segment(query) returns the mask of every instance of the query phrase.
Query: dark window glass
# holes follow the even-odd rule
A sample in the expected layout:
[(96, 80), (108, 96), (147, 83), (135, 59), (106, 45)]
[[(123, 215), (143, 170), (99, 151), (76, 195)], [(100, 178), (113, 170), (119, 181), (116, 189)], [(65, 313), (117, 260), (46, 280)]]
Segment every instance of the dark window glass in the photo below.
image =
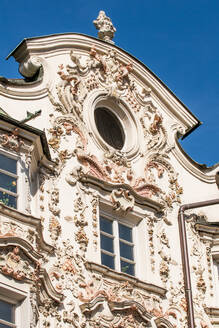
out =
[(127, 259), (133, 260), (133, 246), (131, 246), (127, 244), (120, 241), (120, 257), (123, 257)]
[(7, 194), (7, 193), (0, 190), (0, 202), (1, 202), (7, 206), (14, 208), (17, 208), (17, 198), (14, 196)]
[(12, 173), (16, 174), (17, 172), (17, 161), (1, 154), (0, 155), (0, 169), (2, 169), (11, 173)]
[(118, 119), (109, 109), (102, 107), (101, 108), (97, 108), (94, 113), (95, 121), (97, 128), (97, 129), (104, 141), (114, 148), (117, 149), (121, 150), (123, 148), (125, 139), (124, 132), (122, 127), (121, 124)]
[(109, 252), (114, 253), (113, 240), (113, 239), (102, 234), (101, 235), (101, 249), (103, 249)]
[(109, 220), (104, 218), (100, 217), (100, 230), (110, 234), (113, 234), (112, 225), (112, 221)]
[(133, 276), (135, 275), (134, 268), (134, 264), (129, 263), (122, 260), (121, 261), (121, 272), (123, 272), (129, 274)]
[(14, 305), (10, 303), (0, 300), (0, 319), (7, 321), (11, 323), (14, 323)]
[(17, 183), (16, 178), (10, 176), (0, 172), (0, 187), (1, 187), (7, 190), (11, 191), (15, 193), (17, 192)]
[(119, 236), (120, 238), (130, 242), (132, 242), (132, 229), (128, 227), (121, 224), (119, 224)]
[(110, 268), (115, 269), (114, 261), (114, 257), (106, 254), (105, 253), (101, 253), (101, 263), (106, 266)]

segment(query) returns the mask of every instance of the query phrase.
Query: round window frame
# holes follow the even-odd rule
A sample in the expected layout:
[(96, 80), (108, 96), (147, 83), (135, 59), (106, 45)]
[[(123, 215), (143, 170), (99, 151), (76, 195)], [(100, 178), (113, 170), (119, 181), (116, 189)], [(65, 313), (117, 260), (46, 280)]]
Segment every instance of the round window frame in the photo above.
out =
[[(84, 101), (84, 113), (85, 121), (87, 122), (89, 131), (89, 135), (93, 137), (94, 140), (98, 147), (102, 148), (103, 151), (108, 152), (116, 151), (121, 152), (128, 158), (133, 158), (138, 154), (140, 145), (138, 131), (139, 131), (137, 123), (133, 114), (130, 110), (128, 105), (123, 100), (112, 97), (105, 93), (96, 90)], [(97, 128), (95, 121), (95, 115), (94, 113), (96, 109), (101, 107), (105, 108), (115, 115), (121, 126), (124, 134), (124, 142), (123, 149), (119, 150), (109, 145), (101, 136)]]

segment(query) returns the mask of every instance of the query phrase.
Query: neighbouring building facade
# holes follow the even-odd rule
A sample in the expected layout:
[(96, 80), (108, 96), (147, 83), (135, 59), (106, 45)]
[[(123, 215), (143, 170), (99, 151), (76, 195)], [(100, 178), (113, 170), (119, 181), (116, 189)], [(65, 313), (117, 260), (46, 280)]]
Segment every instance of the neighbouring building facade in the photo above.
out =
[(83, 35), (71, 33), (26, 39), (11, 53), (19, 64), (19, 70), (25, 79), (0, 79), (0, 327), (27, 328), (31, 327), (78, 328), (100, 327), (123, 328), (219, 327), (219, 273), (218, 175), (219, 165), (209, 168), (192, 161), (179, 145), (178, 140), (189, 133), (201, 123), (147, 67), (114, 44), (112, 40), (115, 30), (110, 19), (101, 11), (94, 23), (98, 30), (99, 39)]

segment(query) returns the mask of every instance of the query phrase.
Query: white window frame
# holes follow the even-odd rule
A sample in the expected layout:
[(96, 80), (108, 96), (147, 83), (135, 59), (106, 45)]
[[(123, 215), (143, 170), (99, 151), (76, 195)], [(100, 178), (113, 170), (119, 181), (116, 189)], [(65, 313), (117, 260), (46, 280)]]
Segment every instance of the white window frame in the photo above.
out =
[[(17, 206), (15, 209), (19, 211), (26, 211), (27, 203), (27, 199), (28, 185), (26, 185), (30, 182), (25, 180), (28, 174), (27, 168), (25, 166), (25, 154), (21, 154), (17, 155), (12, 152), (8, 150), (6, 150), (0, 147), (0, 154), (9, 158), (13, 159), (17, 161), (17, 194), (16, 192), (17, 198)], [(6, 190), (4, 190), (0, 186), (0, 190), (2, 190), (9, 194), (12, 194)], [(6, 171), (7, 175), (10, 172)], [(4, 173), (2, 169), (1, 172), (3, 172)]]
[(215, 259), (213, 261), (214, 276), (214, 280), (215, 284), (214, 282), (215, 296), (215, 301), (216, 303), (214, 304), (219, 304), (219, 261)]
[(0, 300), (11, 304), (14, 306), (14, 319), (15, 323), (12, 323), (4, 320), (0, 318), (0, 325), (1, 323), (3, 324), (10, 327), (17, 328), (16, 319), (16, 315), (17, 309), (19, 312), (18, 306), (19, 308), (19, 306), (16, 301), (11, 299), (11, 298), (4, 296), (0, 294)]
[[(137, 222), (132, 222), (134, 221), (129, 218), (125, 218), (117, 217), (116, 213), (112, 215), (106, 212), (101, 210), (100, 212), (99, 219), (102, 217), (112, 221), (113, 234), (113, 238), (114, 242), (113, 241), (114, 249), (114, 264), (115, 268), (111, 270), (114, 270), (122, 273), (126, 273), (122, 271), (121, 270), (121, 266), (120, 261), (121, 259), (129, 263), (134, 264), (134, 273), (133, 277), (137, 276), (137, 263), (136, 259), (137, 249), (136, 240), (137, 242), (136, 234)], [(125, 243), (129, 245), (133, 246), (133, 260), (130, 260), (126, 258), (124, 258), (120, 256), (120, 248), (119, 244), (120, 240)], [(132, 242), (129, 242), (120, 238), (119, 233), (119, 223), (132, 229)], [(100, 221), (99, 223), (100, 240), (100, 244), (101, 246), (101, 234), (105, 235), (111, 238), (111, 235), (109, 235), (105, 232), (100, 231)], [(102, 252), (111, 256), (113, 254), (104, 250), (102, 250), (100, 246), (100, 263), (101, 261), (101, 252)]]
[[(28, 290), (29, 288), (25, 283), (24, 286), (20, 286), (16, 281), (12, 281), (11, 284), (8, 280), (7, 277), (0, 275), (0, 299), (4, 301), (12, 304), (15, 305), (15, 323), (10, 325), (9, 323), (5, 322), (5, 324), (11, 327), (16, 328), (29, 328), (30, 324), (31, 311), (31, 307), (30, 303), (29, 294)], [(2, 323), (4, 323), (3, 319)], [(25, 287), (22, 289), (20, 288)], [(0, 322), (1, 323), (1, 319)]]
[(10, 176), (16, 179), (17, 191), (16, 193), (12, 192), (9, 190), (5, 189), (0, 186), (0, 191), (4, 192), (9, 195), (16, 197), (16, 208), (14, 209), (18, 209), (19, 201), (19, 185), (20, 185), (19, 181), (20, 181), (19, 177), (21, 172), (19, 172), (19, 156), (17, 156), (8, 152), (4, 151), (1, 148), (0, 153), (0, 154), (6, 157), (16, 161), (16, 174), (9, 172), (11, 171), (6, 171), (0, 168), (0, 172), (5, 174), (6, 175)]

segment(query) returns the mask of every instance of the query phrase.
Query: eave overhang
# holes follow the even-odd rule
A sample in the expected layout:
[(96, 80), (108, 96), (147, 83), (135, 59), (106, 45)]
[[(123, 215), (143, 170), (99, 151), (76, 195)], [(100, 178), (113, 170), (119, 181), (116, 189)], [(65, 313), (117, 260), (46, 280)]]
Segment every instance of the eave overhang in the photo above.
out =
[(219, 222), (215, 222), (213, 223), (196, 223), (195, 226), (196, 230), (200, 232), (208, 234), (213, 236), (217, 236), (217, 234), (219, 238)]
[[(2, 121), (6, 123), (9, 129), (13, 129), (18, 128), (21, 134), (23, 130), (25, 132), (25, 138), (29, 139), (28, 138), (28, 136), (30, 136), (29, 140), (32, 141), (31, 135), (32, 136), (36, 136), (40, 137), (40, 139), (42, 147), (43, 152), (48, 161), (51, 161), (51, 157), (47, 141), (46, 136), (44, 131), (38, 129), (33, 127), (26, 124), (23, 124), (19, 121), (13, 118), (2, 113), (0, 113), (0, 121)], [(1, 123), (0, 125), (1, 127)]]

